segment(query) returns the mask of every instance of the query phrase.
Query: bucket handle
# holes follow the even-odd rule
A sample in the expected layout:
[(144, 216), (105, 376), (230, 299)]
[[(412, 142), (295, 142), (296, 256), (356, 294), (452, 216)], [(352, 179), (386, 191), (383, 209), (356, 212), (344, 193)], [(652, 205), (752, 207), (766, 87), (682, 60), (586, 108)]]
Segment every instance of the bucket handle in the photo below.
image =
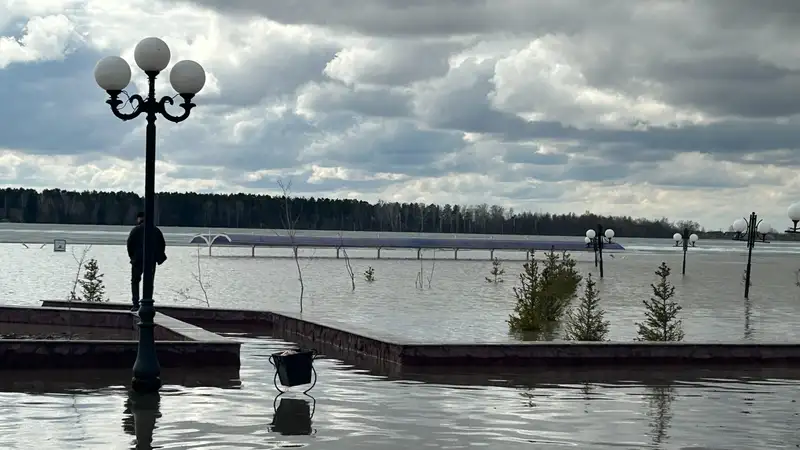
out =
[[(312, 360), (314, 360), (318, 358), (319, 357), (318, 352), (314, 349), (309, 349), (305, 351), (310, 351), (312, 354)], [(268, 358), (269, 363), (274, 367), (277, 369), (277, 366), (274, 360), (273, 355), (270, 355)]]

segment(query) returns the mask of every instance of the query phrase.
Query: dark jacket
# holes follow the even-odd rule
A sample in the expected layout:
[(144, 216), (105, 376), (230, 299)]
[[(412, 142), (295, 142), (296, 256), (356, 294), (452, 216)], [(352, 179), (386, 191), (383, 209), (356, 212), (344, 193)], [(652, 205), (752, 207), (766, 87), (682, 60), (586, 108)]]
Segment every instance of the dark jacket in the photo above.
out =
[[(127, 240), (127, 250), (131, 264), (144, 266), (144, 224), (139, 224), (132, 229)], [(156, 263), (160, 265), (167, 259), (165, 251), (166, 246), (164, 236), (159, 228), (155, 227), (156, 234), (155, 239), (155, 245)]]

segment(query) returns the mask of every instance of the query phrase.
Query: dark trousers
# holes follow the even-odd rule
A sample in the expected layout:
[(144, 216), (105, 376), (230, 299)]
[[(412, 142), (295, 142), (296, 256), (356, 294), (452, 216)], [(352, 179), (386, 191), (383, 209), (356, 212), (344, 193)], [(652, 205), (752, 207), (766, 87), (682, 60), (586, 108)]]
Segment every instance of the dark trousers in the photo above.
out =
[[(144, 269), (144, 264), (131, 264), (131, 280), (132, 298), (132, 302), (133, 306), (138, 306), (140, 299), (140, 284), (142, 280)], [(153, 268), (153, 273), (155, 276), (155, 265)]]

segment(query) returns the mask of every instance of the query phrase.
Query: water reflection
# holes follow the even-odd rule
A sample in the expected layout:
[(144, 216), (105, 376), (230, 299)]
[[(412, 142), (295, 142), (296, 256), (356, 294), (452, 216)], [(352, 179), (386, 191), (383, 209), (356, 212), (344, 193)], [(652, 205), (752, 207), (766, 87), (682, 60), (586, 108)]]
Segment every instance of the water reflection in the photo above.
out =
[(527, 407), (532, 408), (536, 407), (536, 404), (534, 402), (534, 398), (535, 396), (533, 388), (526, 388), (519, 394), (523, 399), (523, 405)]
[(158, 447), (153, 447), (153, 434), (156, 427), (157, 420), (161, 417), (160, 408), (160, 394), (156, 393), (150, 394), (140, 394), (130, 390), (126, 399), (122, 422), (123, 429), (126, 433), (135, 437), (131, 447), (134, 450), (151, 450)]
[(654, 446), (658, 447), (666, 441), (669, 436), (668, 431), (672, 417), (672, 403), (676, 397), (673, 385), (648, 386), (646, 395), (648, 402), (648, 414), (650, 421), (651, 440)]
[[(111, 387), (121, 387), (130, 384), (130, 370), (88, 369), (81, 369), (65, 370), (0, 370), (0, 392), (57, 393), (69, 393), (77, 390), (84, 391), (100, 390)], [(187, 387), (216, 387), (228, 389), (240, 389), (239, 369), (234, 367), (215, 367), (210, 369), (178, 369), (172, 368), (165, 370), (162, 374), (162, 378), (165, 384)]]
[(745, 318), (744, 327), (744, 340), (753, 340), (753, 330), (751, 326), (751, 301), (747, 297), (744, 301), (744, 320)]
[(303, 398), (294, 398), (286, 397), (281, 393), (275, 397), (273, 403), (274, 413), (272, 422), (270, 425), (270, 431), (286, 436), (310, 435), (316, 432), (312, 427), (312, 419), (315, 412), (316, 404), (316, 399), (312, 396), (308, 394), (303, 394)]

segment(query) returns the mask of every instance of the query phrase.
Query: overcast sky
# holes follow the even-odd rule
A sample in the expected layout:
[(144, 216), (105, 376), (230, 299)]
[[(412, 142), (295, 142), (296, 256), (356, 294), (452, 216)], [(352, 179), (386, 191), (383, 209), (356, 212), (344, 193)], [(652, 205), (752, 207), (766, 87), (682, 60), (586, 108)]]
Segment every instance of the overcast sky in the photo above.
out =
[[(40, 188), (143, 190), (144, 120), (123, 123), (112, 116), (91, 74), (98, 58), (119, 54), (133, 64), (133, 48), (141, 37), (160, 36), (172, 47), (173, 63), (188, 57), (202, 63), (209, 77), (190, 120), (178, 125), (159, 120), (158, 190), (275, 193), (277, 179), (292, 180), (294, 194), (379, 200), (466, 204), (488, 203), (532, 211), (581, 212), (696, 220), (711, 228), (722, 228), (754, 209), (776, 228), (787, 226), (786, 208), (800, 197), (800, 119), (800, 0), (659, 1), (655, 0), (151, 0), (0, 0), (0, 184)], [(130, 94), (142, 89), (142, 77), (136, 68)], [(159, 95), (174, 93), (161, 76)]]

